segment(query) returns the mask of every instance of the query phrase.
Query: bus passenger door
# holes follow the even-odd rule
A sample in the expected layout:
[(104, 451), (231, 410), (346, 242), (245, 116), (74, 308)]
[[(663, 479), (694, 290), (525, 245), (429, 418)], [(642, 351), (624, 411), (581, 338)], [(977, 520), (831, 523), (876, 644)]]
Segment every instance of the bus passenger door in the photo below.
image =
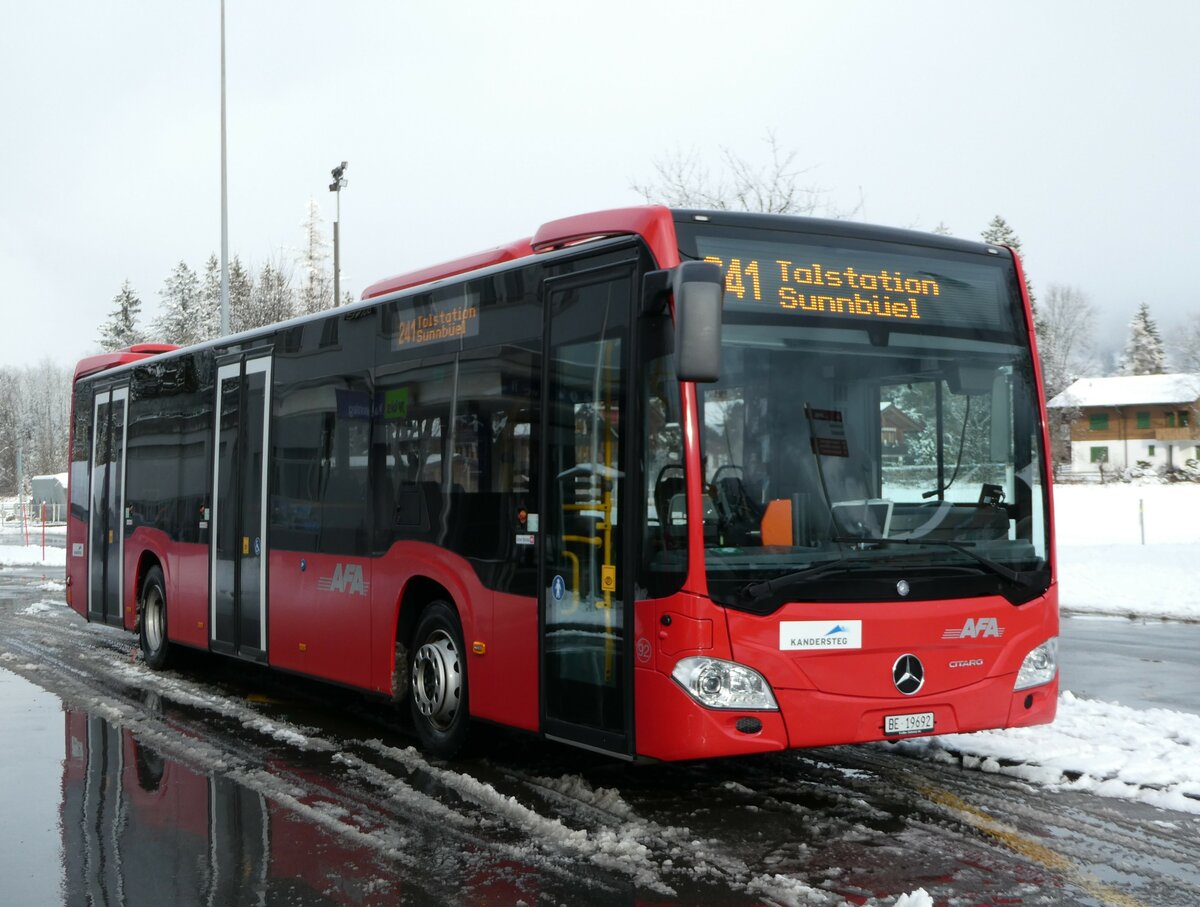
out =
[(621, 505), (627, 488), (623, 448), (629, 314), (634, 283), (632, 266), (620, 265), (547, 281), (547, 343), (543, 448), (543, 500), (539, 531), (543, 551), (540, 590), (542, 726), (546, 736), (620, 756), (633, 756), (632, 679), (629, 638), (632, 627), (632, 571), (623, 569), (624, 517), (635, 509)]
[(210, 645), (213, 650), (257, 661), (267, 661), (266, 603), (267, 583), (267, 470), (266, 449), (271, 378), (271, 359), (269, 355), (221, 364), (218, 369), (215, 412), (214, 472), (212, 490), (212, 536), (210, 593)]
[(98, 392), (95, 396), (91, 466), (91, 490), (88, 558), (89, 574), (88, 597), (88, 619), (122, 625), (122, 604), (124, 588), (125, 458), (129, 390), (127, 386)]

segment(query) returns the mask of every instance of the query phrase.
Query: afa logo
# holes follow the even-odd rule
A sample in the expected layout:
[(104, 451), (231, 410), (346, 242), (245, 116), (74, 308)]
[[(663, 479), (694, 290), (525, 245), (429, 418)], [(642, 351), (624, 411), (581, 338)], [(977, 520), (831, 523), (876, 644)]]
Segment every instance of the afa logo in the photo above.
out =
[(369, 589), (369, 583), (365, 582), (362, 565), (358, 564), (345, 564), (337, 563), (332, 577), (322, 577), (317, 580), (318, 591), (344, 593), (366, 596)]
[(999, 627), (997, 618), (991, 617), (967, 618), (961, 629), (945, 629), (942, 635), (943, 639), (1001, 638), (1005, 632), (1003, 627)]

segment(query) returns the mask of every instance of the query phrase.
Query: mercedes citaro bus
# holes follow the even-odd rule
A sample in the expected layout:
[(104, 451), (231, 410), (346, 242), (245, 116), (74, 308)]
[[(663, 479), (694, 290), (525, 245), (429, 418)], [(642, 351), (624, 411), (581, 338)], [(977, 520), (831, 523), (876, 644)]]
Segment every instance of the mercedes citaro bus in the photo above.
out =
[(639, 206), (550, 221), (529, 239), (372, 285), (355, 304), (186, 348), (143, 345), (81, 361), (74, 377), (67, 597), (80, 615), (138, 632), (147, 664), (162, 668), (180, 646), (201, 649), (361, 689), (409, 709), (422, 746), (439, 756), (455, 753), (476, 718), (626, 758), (678, 760), (1046, 723), (1056, 714), (1058, 621), (1045, 412), (1022, 266), (1011, 248), (840, 221)]

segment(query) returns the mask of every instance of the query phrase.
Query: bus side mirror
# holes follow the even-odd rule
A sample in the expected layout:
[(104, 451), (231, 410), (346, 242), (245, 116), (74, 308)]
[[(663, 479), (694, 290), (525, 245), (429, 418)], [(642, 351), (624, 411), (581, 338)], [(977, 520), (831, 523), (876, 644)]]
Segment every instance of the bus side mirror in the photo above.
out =
[(681, 381), (714, 382), (720, 378), (721, 318), (725, 284), (721, 266), (708, 262), (689, 261), (680, 264), (675, 270), (672, 282), (677, 376)]

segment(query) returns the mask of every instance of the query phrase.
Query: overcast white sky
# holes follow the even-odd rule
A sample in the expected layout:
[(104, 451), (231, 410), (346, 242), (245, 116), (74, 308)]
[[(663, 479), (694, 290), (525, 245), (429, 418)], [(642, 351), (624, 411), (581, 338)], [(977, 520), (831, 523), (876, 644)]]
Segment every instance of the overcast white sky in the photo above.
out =
[[(355, 293), (379, 278), (531, 234), (541, 222), (572, 213), (642, 202), (629, 186), (653, 178), (653, 161), (680, 149), (716, 159), (723, 145), (749, 160), (765, 156), (764, 136), (772, 130), (838, 208), (861, 205), (860, 220), (930, 229), (942, 222), (956, 235), (975, 238), (997, 212), (1020, 234), (1035, 292), (1054, 282), (1077, 285), (1101, 308), (1100, 339), (1119, 346), (1137, 302), (1147, 301), (1164, 334), (1200, 305), (1192, 277), (1200, 209), (1200, 3), (1132, 2), (779, 2), (435, 3), (226, 0), (230, 251), (256, 266), (268, 257), (294, 256), (310, 196), (334, 219), (329, 169), (345, 158), (350, 186), (342, 192), (343, 286)], [(219, 248), (219, 0), (3, 3), (0, 32), (0, 173), (0, 287), (3, 291), (4, 364), (28, 364), (47, 355), (66, 364), (90, 352), (123, 280), (129, 278), (153, 318), (163, 280), (181, 258), (197, 269)]]

